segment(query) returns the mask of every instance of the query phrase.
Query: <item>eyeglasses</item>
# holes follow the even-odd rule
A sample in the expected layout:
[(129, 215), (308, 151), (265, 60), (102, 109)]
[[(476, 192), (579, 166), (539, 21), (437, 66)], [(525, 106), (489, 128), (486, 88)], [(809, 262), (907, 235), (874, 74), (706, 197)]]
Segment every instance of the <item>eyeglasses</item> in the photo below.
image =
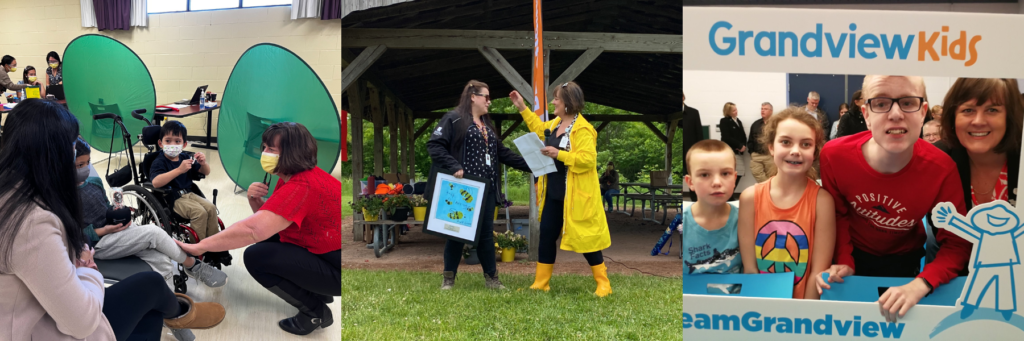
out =
[(924, 97), (914, 96), (907, 96), (909, 97), (893, 98), (886, 98), (882, 97), (872, 98), (867, 100), (868, 105), (873, 113), (888, 113), (892, 108), (894, 102), (899, 104), (899, 106), (903, 112), (908, 113), (916, 112), (920, 110), (924, 101)]
[(486, 95), (477, 93), (473, 93), (473, 95), (481, 96), (485, 98), (487, 101), (491, 101), (490, 100), (489, 94)]

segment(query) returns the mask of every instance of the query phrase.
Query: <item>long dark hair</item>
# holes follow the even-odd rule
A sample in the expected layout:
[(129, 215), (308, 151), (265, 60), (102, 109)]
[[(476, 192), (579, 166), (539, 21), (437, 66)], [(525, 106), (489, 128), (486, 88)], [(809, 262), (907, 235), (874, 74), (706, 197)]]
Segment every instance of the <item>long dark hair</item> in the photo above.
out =
[[(464, 87), (458, 105), (453, 111), (460, 115), (460, 116), (464, 122), (458, 125), (459, 128), (457, 132), (461, 136), (469, 127), (473, 123), (472, 104), (472, 95), (479, 93), (480, 89), (489, 88), (487, 84), (476, 80), (470, 80)], [(489, 115), (483, 115), (480, 120), (496, 134), (497, 132)]]
[[(50, 51), (46, 56), (47, 60), (47, 64), (49, 64), (49, 58), (51, 58), (51, 57), (57, 60), (57, 63), (60, 64), (62, 63), (59, 56), (57, 52), (53, 51)], [(58, 67), (60, 66), (59, 64)]]
[(29, 99), (22, 102), (9, 113), (0, 145), (0, 187), (0, 198), (4, 198), (0, 205), (0, 232), (0, 273), (10, 273), (14, 240), (21, 228), (36, 228), (32, 226), (23, 226), (26, 217), (37, 205), (58, 217), (63, 225), (63, 233), (66, 238), (69, 259), (78, 259), (86, 241), (81, 229), (81, 205), (75, 177), (75, 142), (79, 133), (79, 121), (65, 108), (57, 102), (37, 99)]
[(1019, 152), (1022, 136), (1022, 126), (1024, 126), (1024, 102), (1021, 97), (1016, 79), (984, 78), (958, 78), (948, 91), (942, 103), (943, 113), (940, 119), (942, 126), (942, 137), (952, 148), (963, 148), (956, 134), (956, 118), (960, 105), (973, 99), (978, 105), (982, 105), (989, 101), (1006, 107), (1006, 130), (1003, 138), (993, 150), (998, 153)]

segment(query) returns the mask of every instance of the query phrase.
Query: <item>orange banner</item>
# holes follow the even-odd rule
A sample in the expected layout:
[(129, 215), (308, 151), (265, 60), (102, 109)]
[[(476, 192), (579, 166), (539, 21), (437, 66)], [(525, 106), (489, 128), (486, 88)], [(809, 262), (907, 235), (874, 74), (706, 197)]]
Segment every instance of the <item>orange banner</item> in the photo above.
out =
[(533, 83), (534, 89), (533, 109), (535, 113), (542, 117), (543, 121), (547, 119), (547, 113), (546, 88), (547, 84), (544, 76), (545, 62), (542, 35), (543, 30), (541, 0), (534, 0), (533, 16), (535, 37), (533, 69)]

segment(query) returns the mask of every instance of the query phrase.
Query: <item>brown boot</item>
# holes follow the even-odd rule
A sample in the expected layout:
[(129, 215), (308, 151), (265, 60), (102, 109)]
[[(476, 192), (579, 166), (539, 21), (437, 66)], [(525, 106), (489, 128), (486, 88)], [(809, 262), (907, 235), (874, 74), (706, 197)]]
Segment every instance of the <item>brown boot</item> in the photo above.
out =
[(449, 290), (453, 288), (455, 281), (456, 276), (455, 272), (451, 271), (444, 271), (443, 274), (443, 281), (442, 285), (441, 290)]
[(164, 319), (165, 325), (171, 329), (208, 329), (213, 327), (222, 322), (226, 314), (224, 307), (218, 303), (208, 302), (202, 302), (196, 303), (189, 297), (183, 294), (177, 293), (175, 295), (178, 301), (188, 305), (188, 310), (182, 315), (175, 318), (168, 319)]
[(490, 276), (485, 273), (483, 275), (485, 279), (485, 287), (489, 289), (504, 290), (507, 288), (501, 283), (496, 272), (494, 276)]

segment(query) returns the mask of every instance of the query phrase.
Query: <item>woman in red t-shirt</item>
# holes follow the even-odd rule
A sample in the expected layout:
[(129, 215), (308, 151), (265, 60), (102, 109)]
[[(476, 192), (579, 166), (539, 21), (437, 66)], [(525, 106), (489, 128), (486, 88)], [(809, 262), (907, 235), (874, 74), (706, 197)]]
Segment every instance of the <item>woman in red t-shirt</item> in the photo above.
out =
[(333, 296), (340, 296), (341, 227), (340, 212), (341, 182), (316, 166), (317, 147), (314, 138), (303, 125), (291, 122), (273, 124), (263, 135), (263, 154), (261, 161), (264, 170), (280, 177), (273, 195), (267, 200), (262, 199), (270, 189), (262, 183), (253, 183), (248, 189), (249, 202), (255, 214), (234, 224), (223, 231), (196, 244), (178, 244), (188, 253), (198, 255), (208, 252), (225, 251), (249, 246), (243, 253), (247, 271), (263, 286), (300, 310), (297, 316), (279, 321), (279, 326), (285, 331), (298, 335), (306, 335), (320, 327), (326, 328), (333, 323), (332, 313), (327, 304), (333, 301)]

